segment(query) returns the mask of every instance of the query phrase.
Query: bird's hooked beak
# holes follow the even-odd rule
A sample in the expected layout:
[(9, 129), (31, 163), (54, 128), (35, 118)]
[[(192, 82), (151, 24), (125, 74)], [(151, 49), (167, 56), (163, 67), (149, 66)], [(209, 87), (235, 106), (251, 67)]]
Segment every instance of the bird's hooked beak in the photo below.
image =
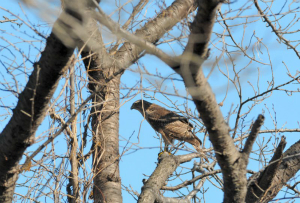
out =
[(136, 103), (132, 104), (131, 109), (130, 107), (131, 110), (134, 109), (135, 104)]

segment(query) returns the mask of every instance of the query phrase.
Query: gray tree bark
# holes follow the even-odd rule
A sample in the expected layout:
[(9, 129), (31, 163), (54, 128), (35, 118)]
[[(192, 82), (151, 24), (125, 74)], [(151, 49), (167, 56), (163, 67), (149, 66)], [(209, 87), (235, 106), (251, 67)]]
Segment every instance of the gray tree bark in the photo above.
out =
[(249, 179), (248, 189), (246, 203), (259, 202), (267, 202), (273, 199), (292, 177), (294, 177), (300, 169), (300, 141), (291, 146), (287, 151), (283, 153), (283, 150), (286, 144), (286, 142), (283, 137), (277, 148), (268, 166), (264, 170), (252, 175)]
[(154, 202), (160, 199), (163, 199), (160, 194), (160, 190), (165, 184), (165, 182), (170, 175), (174, 172), (181, 163), (187, 162), (194, 158), (202, 156), (200, 154), (196, 153), (185, 155), (173, 156), (175, 155), (170, 155), (166, 152), (164, 152), (159, 158), (159, 162), (155, 170), (151, 175), (142, 188), (142, 192), (139, 197), (138, 202), (139, 203), (145, 203)]
[[(247, 190), (246, 167), (247, 167), (249, 155), (255, 139), (264, 120), (264, 116), (259, 116), (256, 122), (253, 126), (252, 131), (246, 143), (243, 151), (239, 152), (236, 148), (229, 132), (229, 128), (223, 117), (214, 95), (202, 71), (201, 66), (208, 56), (208, 46), (216, 16), (216, 12), (222, 1), (217, 0), (211, 1), (206, 0), (204, 1), (198, 1), (198, 11), (191, 26), (191, 32), (187, 46), (183, 54), (184, 59), (182, 63), (172, 68), (179, 73), (180, 73), (184, 80), (186, 86), (193, 99), (202, 120), (209, 134), (209, 138), (213, 145), (217, 159), (222, 171), (224, 183), (224, 203), (234, 203), (245, 202)], [(192, 61), (192, 57), (199, 57), (202, 61), (202, 63), (195, 63)]]
[[(253, 126), (252, 131), (247, 141), (243, 151), (239, 152), (235, 147), (233, 140), (230, 136), (229, 132), (229, 128), (224, 119), (217, 103), (214, 95), (201, 69), (201, 66), (208, 56), (208, 45), (215, 20), (216, 13), (221, 1), (198, 1), (198, 11), (194, 21), (191, 26), (191, 32), (187, 46), (183, 55), (183, 62), (180, 64), (170, 63), (166, 60), (163, 60), (182, 76), (188, 89), (191, 94), (202, 119), (209, 133), (211, 141), (216, 152), (216, 156), (222, 170), (224, 182), (224, 202), (244, 202), (247, 194), (247, 188), (246, 169), (250, 152), (259, 130), (264, 121), (264, 117), (260, 115)], [(175, 16), (182, 12), (177, 13), (179, 8), (185, 8), (186, 4), (180, 4), (187, 1), (176, 1), (164, 12), (155, 19), (149, 22), (134, 34), (147, 42), (155, 43), (165, 31), (173, 26), (171, 22), (174, 22)], [(144, 47), (139, 47), (141, 43), (134, 44), (129, 42), (125, 42), (112, 58), (117, 68), (116, 72), (109, 76), (122, 74), (124, 70), (136, 60)], [(105, 17), (105, 13), (100, 10), (101, 15), (96, 17), (99, 21), (110, 29), (113, 33), (117, 34), (121, 31), (116, 24)], [(201, 63), (196, 63), (192, 60), (196, 56), (200, 59)], [(142, 193), (139, 201), (145, 201), (144, 197), (150, 197)], [(156, 194), (152, 194), (150, 202), (155, 201)], [(166, 27), (162, 26), (170, 16), (171, 18), (169, 23), (165, 24)], [(101, 102), (105, 100), (102, 94), (102, 98)], [(99, 77), (93, 81), (99, 81)], [(144, 190), (149, 192), (155, 188), (149, 190)], [(102, 192), (101, 196), (105, 196)], [(174, 5), (174, 10), (171, 9)], [(117, 90), (117, 88), (112, 89)]]
[[(209, 133), (209, 137), (213, 145), (217, 159), (222, 171), (224, 182), (224, 202), (266, 202), (274, 198), (287, 181), (295, 175), (300, 169), (299, 159), (300, 141), (291, 147), (282, 155), (285, 144), (284, 139), (278, 147), (270, 164), (265, 170), (256, 174), (251, 178), (247, 188), (246, 169), (251, 148), (265, 118), (260, 115), (254, 124), (250, 135), (242, 151), (237, 150), (230, 135), (228, 126), (224, 120), (213, 93), (201, 69), (202, 64), (209, 55), (208, 45), (215, 20), (216, 12), (222, 1), (215, 0), (211, 1), (207, 0), (196, 1), (190, 0), (178, 0), (155, 18), (147, 23), (133, 34), (146, 42), (154, 44), (177, 23), (198, 7), (198, 11), (194, 21), (191, 26), (191, 33), (181, 63), (172, 62), (170, 66), (182, 76), (200, 114), (201, 118)], [(122, 202), (121, 185), (119, 170), (119, 104), (120, 78), (124, 71), (139, 58), (145, 47), (141, 47), (131, 42), (126, 42), (114, 53), (107, 53), (103, 42), (101, 33), (97, 27), (97, 22), (89, 17), (86, 27), (93, 41), (98, 43), (94, 47), (88, 43), (83, 52), (84, 63), (89, 75), (89, 90), (96, 93), (93, 99), (92, 122), (94, 154), (93, 153), (94, 181), (94, 202)], [(0, 136), (0, 202), (11, 202), (19, 170), (18, 163), (27, 147), (34, 142), (34, 134), (45, 116), (49, 102), (57, 86), (60, 76), (67, 70), (74, 48), (66, 46), (62, 42), (64, 36), (52, 34), (48, 37), (46, 48), (42, 53), (41, 58), (34, 66), (34, 70), (24, 90), (19, 96), (19, 100), (12, 117)], [(159, 192), (168, 177), (184, 159), (171, 156), (162, 159), (151, 177), (145, 184), (138, 202), (153, 202), (162, 200)], [(98, 20), (110, 29), (114, 34), (119, 31), (113, 22), (107, 21), (103, 14)], [(88, 16), (95, 16), (94, 7), (90, 1), (90, 8), (86, 11)], [(76, 45), (71, 36), (68, 45)], [(192, 59), (196, 58), (200, 59), (197, 63)], [(73, 154), (75, 160), (76, 148)], [(63, 33), (68, 37), (68, 32)]]
[[(61, 75), (65, 73), (68, 67), (74, 48), (66, 47), (60, 39), (52, 32), (47, 39), (47, 43), (44, 51), (42, 52), (40, 60), (34, 65), (34, 69), (25, 88), (19, 96), (18, 104), (13, 111), (13, 116), (0, 135), (0, 187), (0, 202), (12, 202), (14, 191), (16, 181), (20, 172), (18, 163), (27, 147), (34, 143), (36, 130), (43, 120), (46, 114), (48, 105), (54, 93)], [(60, 23), (58, 19), (55, 26)]]
[[(112, 56), (107, 53), (103, 46), (101, 48), (85, 47), (81, 57), (85, 58), (84, 63), (89, 75), (89, 87), (91, 91), (97, 91), (97, 95), (93, 101), (97, 105), (92, 112), (93, 119), (92, 123), (92, 127), (94, 134), (94, 172), (95, 174), (93, 196), (95, 202), (122, 202), (121, 189), (121, 182), (119, 174), (119, 133), (118, 129), (119, 123), (119, 90), (120, 78), (125, 69), (135, 62), (144, 49), (126, 41), (117, 52)], [(188, 0), (179, 0), (175, 2), (161, 14), (151, 21), (150, 21), (142, 28), (136, 31), (135, 35), (152, 43), (156, 42), (177, 23), (195, 9), (194, 5), (194, 1)], [(90, 34), (92, 39), (98, 42), (98, 46), (103, 44), (100, 31), (95, 33), (96, 23), (93, 19), (90, 19), (86, 28)]]

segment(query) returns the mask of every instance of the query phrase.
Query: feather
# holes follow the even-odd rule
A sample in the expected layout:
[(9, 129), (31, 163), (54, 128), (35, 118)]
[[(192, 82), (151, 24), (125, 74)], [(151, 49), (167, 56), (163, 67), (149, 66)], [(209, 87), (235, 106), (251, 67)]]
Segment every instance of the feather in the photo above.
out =
[(193, 126), (188, 120), (188, 119), (184, 117), (155, 104), (153, 104), (144, 100), (139, 100), (134, 102), (131, 109), (135, 109), (139, 111), (153, 128), (162, 135), (162, 137), (165, 143), (165, 149), (168, 149), (168, 145), (172, 143), (174, 139), (187, 142), (191, 144), (196, 150), (200, 152), (202, 143), (200, 139), (192, 132)]

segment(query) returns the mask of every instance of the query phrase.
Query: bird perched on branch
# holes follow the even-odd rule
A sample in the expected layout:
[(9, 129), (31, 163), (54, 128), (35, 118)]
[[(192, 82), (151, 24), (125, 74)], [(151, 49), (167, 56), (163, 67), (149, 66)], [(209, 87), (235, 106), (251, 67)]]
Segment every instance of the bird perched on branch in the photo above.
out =
[(190, 143), (198, 152), (202, 152), (200, 146), (202, 143), (198, 137), (192, 133), (193, 125), (188, 122), (187, 118), (186, 118), (164, 108), (158, 105), (148, 102), (144, 100), (138, 100), (131, 105), (131, 109), (135, 109), (139, 111), (145, 118), (155, 131), (159, 132), (162, 136), (165, 143), (165, 151), (168, 151), (168, 145), (172, 144), (174, 140), (184, 141)]

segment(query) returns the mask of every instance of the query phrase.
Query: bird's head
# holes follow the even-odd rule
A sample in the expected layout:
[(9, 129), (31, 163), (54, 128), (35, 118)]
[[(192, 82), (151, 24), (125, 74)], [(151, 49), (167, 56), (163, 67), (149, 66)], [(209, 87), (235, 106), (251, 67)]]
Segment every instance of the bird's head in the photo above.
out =
[(137, 111), (142, 111), (142, 110), (144, 106), (145, 111), (151, 104), (151, 103), (144, 100), (138, 100), (134, 102), (131, 107), (131, 111), (133, 109), (139, 110)]

